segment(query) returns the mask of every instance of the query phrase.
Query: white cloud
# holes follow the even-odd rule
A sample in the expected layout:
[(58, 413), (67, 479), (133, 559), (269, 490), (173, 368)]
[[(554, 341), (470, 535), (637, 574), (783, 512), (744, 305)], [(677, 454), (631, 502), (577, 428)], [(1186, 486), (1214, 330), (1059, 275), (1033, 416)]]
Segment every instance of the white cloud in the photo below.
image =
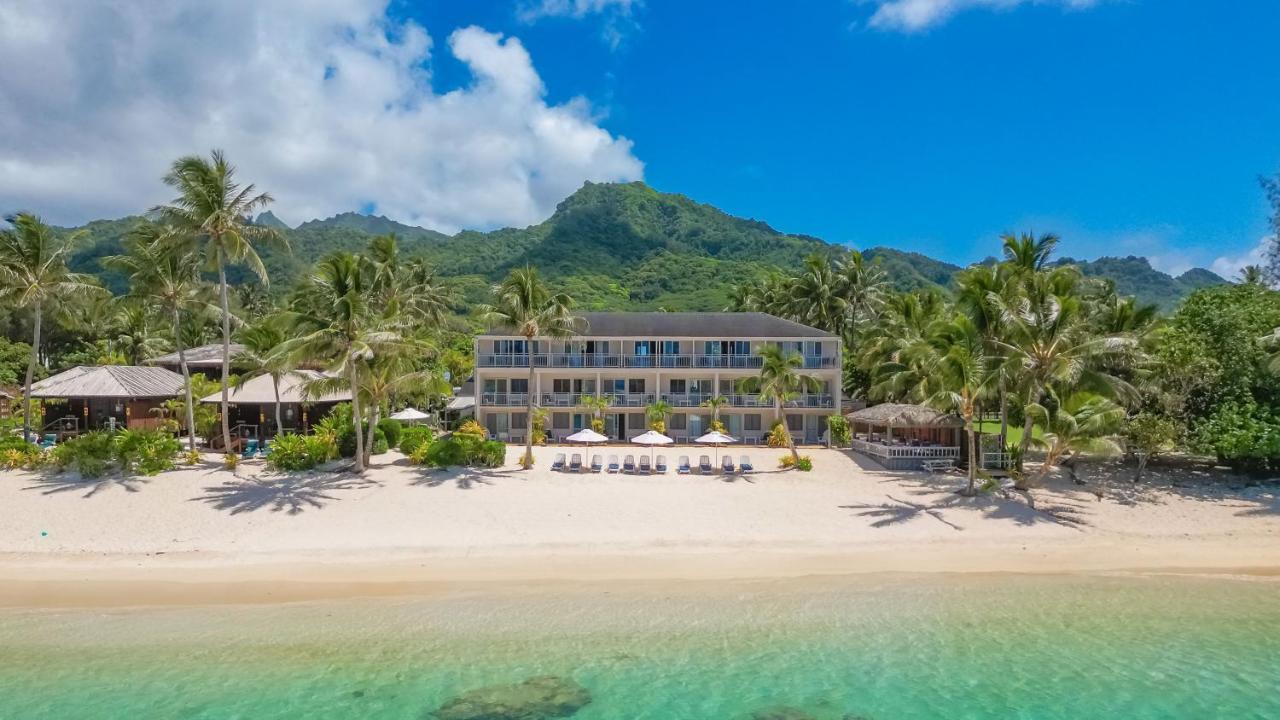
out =
[(577, 19), (598, 15), (604, 18), (602, 37), (614, 50), (620, 45), (627, 33), (638, 29), (638, 24), (635, 19), (635, 11), (643, 4), (643, 0), (522, 0), (518, 6), (517, 16), (522, 22), (532, 23), (546, 17), (567, 17)]
[(1263, 237), (1254, 247), (1243, 253), (1231, 256), (1221, 256), (1214, 260), (1210, 268), (1213, 272), (1228, 280), (1237, 280), (1243, 268), (1249, 265), (1257, 265), (1266, 266), (1267, 252), (1274, 240), (1272, 237)]
[(236, 0), (153, 3), (12, 0), (0, 6), (0, 210), (30, 209), (62, 224), (138, 212), (170, 198), (160, 178), (177, 156), (223, 147), (240, 169), (240, 176), (276, 196), (275, 213), (290, 223), (374, 204), (379, 214), (444, 230), (538, 222), (584, 181), (626, 181), (640, 178), (644, 171), (628, 140), (605, 131), (585, 99), (549, 106), (541, 79), (521, 42), (469, 26), (448, 36), (448, 50), (470, 68), (474, 80), (466, 87), (438, 93), (431, 88), (432, 38), (417, 24), (389, 19), (386, 0)]
[(972, 9), (1007, 10), (1026, 4), (1055, 5), (1070, 9), (1085, 9), (1097, 4), (1102, 0), (861, 0), (877, 6), (867, 23), (871, 27), (883, 30), (910, 32), (918, 32), (943, 23), (959, 12)]

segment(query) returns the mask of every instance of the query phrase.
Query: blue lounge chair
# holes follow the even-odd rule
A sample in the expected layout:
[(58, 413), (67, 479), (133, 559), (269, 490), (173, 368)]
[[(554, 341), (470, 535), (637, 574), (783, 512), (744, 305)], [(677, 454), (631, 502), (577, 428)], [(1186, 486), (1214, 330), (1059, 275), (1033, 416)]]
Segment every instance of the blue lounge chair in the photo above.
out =
[(263, 458), (267, 458), (270, 454), (271, 445), (270, 441), (264, 440), (259, 451), (259, 457)]
[(710, 456), (702, 455), (699, 460), (699, 469), (702, 474), (712, 474), (713, 468), (711, 463)]
[(57, 433), (49, 433), (44, 435), (42, 439), (37, 444), (42, 449), (48, 449), (54, 447), (57, 443)]
[(617, 455), (610, 455), (608, 461), (608, 473), (618, 473), (620, 469), (620, 466)]
[(603, 465), (602, 456), (598, 454), (592, 456), (590, 468), (592, 472), (597, 473), (601, 472)]
[(246, 459), (252, 458), (257, 454), (258, 448), (258, 443), (256, 439), (247, 439), (241, 456)]
[(643, 474), (649, 474), (653, 471), (648, 456), (641, 456), (639, 463), (639, 472)]
[(667, 461), (664, 455), (660, 455), (656, 457), (654, 468), (656, 473), (664, 474), (668, 471)]
[(557, 453), (555, 457), (551, 466), (551, 470), (563, 470), (565, 467), (565, 455), (562, 453)]
[(571, 456), (570, 462), (568, 467), (569, 471), (580, 473), (582, 470), (582, 459), (581, 455), (576, 453)]
[(739, 468), (743, 473), (749, 473), (754, 471), (754, 468), (748, 456), (744, 455), (740, 457)]
[(688, 474), (691, 472), (689, 459), (688, 456), (680, 456), (678, 460), (677, 471), (678, 474)]
[(633, 455), (625, 456), (622, 469), (624, 473), (634, 473), (636, 467)]
[(735, 466), (730, 455), (725, 455), (722, 459), (722, 471), (726, 474), (733, 474), (735, 471)]

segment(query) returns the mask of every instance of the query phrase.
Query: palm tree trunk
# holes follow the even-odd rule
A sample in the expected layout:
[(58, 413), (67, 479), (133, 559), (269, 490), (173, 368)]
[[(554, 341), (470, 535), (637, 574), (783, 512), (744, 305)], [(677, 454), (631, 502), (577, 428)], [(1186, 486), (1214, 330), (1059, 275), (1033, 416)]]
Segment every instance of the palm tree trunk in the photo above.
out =
[(34, 305), (33, 340), (30, 358), (25, 378), (24, 391), (24, 440), (31, 442), (32, 401), (31, 392), (35, 370), (38, 360), (42, 322), (42, 302), (37, 300)]
[(283, 426), (282, 424), (281, 407), (279, 389), (279, 376), (272, 373), (273, 388), (275, 400), (274, 411), (276, 426), (275, 431), (278, 436), (282, 431)]
[(349, 370), (349, 375), (352, 397), (351, 401), (356, 443), (355, 466), (356, 473), (361, 473), (365, 470), (364, 457), (364, 441), (362, 417), (359, 401), (359, 389), (355, 365), (352, 363)]
[(783, 424), (782, 426), (787, 440), (787, 444), (792, 456), (793, 461), (797, 467), (800, 459), (792, 436), (786, 424), (785, 419), (782, 414), (782, 404), (780, 400), (775, 400), (775, 413)]
[(373, 404), (373, 411), (367, 433), (367, 439), (364, 448), (366, 466), (371, 466), (371, 457), (375, 439), (375, 434), (377, 425), (380, 419), (381, 403), (375, 400)]
[(532, 449), (532, 418), (534, 407), (534, 386), (535, 380), (534, 366), (532, 360), (532, 337), (526, 336), (526, 345), (525, 353), (528, 366), (527, 397), (527, 406), (526, 423), (529, 427), (526, 433), (526, 452), (521, 461), (522, 467), (527, 470), (533, 466)]
[(977, 450), (976, 435), (971, 416), (966, 422), (966, 428), (968, 439), (969, 450), (968, 485), (966, 493), (969, 497), (975, 495), (976, 475), (980, 460), (977, 454)]
[(186, 423), (188, 431), (188, 440), (189, 450), (194, 452), (196, 449), (194, 419), (194, 406), (190, 374), (185, 355), (185, 348), (180, 335), (181, 329), (181, 314), (179, 309), (176, 305), (173, 309), (174, 337), (184, 382)]
[(222, 319), (223, 348), (221, 388), (221, 423), (224, 445), (224, 452), (232, 453), (229, 418), (229, 403), (230, 337), (230, 319), (227, 282), (226, 278), (225, 265), (219, 256), (218, 265)]
[(1008, 394), (1005, 385), (1005, 380), (1001, 378), (999, 384), (1000, 422), (1000, 450), (1004, 453), (1007, 442), (1008, 422)]
[(1026, 405), (1030, 405), (1036, 395), (1035, 386), (1029, 389), (1026, 403), (1024, 406), (1024, 417), (1023, 434), (1019, 444), (1020, 448), (1017, 470), (1022, 471), (1027, 451), (1032, 438), (1033, 428), (1033, 418), (1025, 410)]

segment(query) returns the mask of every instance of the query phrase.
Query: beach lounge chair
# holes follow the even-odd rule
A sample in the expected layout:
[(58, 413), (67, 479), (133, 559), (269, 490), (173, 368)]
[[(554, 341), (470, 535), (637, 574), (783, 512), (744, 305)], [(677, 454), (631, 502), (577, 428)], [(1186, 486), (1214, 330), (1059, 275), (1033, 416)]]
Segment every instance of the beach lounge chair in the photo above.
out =
[(666, 457), (662, 455), (658, 455), (656, 458), (654, 468), (656, 473), (665, 474), (668, 469)]
[(37, 444), (42, 449), (48, 449), (54, 447), (57, 443), (57, 433), (49, 433), (44, 435), (42, 439)]
[(592, 456), (590, 467), (591, 472), (597, 473), (601, 472), (603, 465), (602, 455), (596, 454)]
[(652, 471), (650, 460), (648, 456), (641, 456), (639, 463), (639, 472), (642, 474), (650, 474)]
[(735, 466), (730, 455), (726, 455), (722, 457), (721, 468), (724, 474), (733, 474), (735, 471)]
[(711, 463), (710, 456), (702, 455), (699, 460), (699, 471), (703, 474), (712, 474), (713, 468)]
[(551, 466), (551, 470), (563, 470), (565, 467), (565, 454), (561, 453), (557, 453)]
[(617, 455), (610, 455), (608, 459), (608, 473), (618, 473), (620, 468), (618, 457)]
[(688, 456), (681, 456), (678, 458), (677, 471), (678, 474), (690, 474), (690, 464)]
[(258, 448), (258, 441), (253, 438), (246, 440), (244, 449), (241, 456), (246, 459), (252, 458), (257, 454)]
[(744, 455), (740, 457), (739, 468), (743, 473), (749, 473), (754, 471), (754, 468), (748, 456)]
[(582, 456), (576, 453), (571, 455), (568, 470), (571, 472), (582, 472)]
[(270, 454), (271, 445), (270, 441), (264, 440), (259, 451), (258, 456), (262, 458), (267, 458)]
[(624, 459), (622, 469), (624, 473), (634, 473), (636, 467), (634, 457), (631, 455), (626, 455)]

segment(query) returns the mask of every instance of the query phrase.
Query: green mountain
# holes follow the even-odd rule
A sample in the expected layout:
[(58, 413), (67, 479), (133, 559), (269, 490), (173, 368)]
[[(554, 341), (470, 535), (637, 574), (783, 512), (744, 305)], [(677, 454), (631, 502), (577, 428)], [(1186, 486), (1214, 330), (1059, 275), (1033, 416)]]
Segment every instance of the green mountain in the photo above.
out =
[[(781, 233), (764, 222), (736, 217), (681, 195), (659, 192), (641, 182), (622, 184), (587, 184), (560, 203), (549, 219), (528, 227), (445, 234), (375, 216), (345, 213), (326, 219), (309, 221), (290, 229), (269, 212), (254, 221), (278, 229), (289, 241), (290, 251), (269, 248), (261, 251), (275, 291), (289, 288), (319, 258), (336, 250), (360, 251), (375, 234), (396, 233), (403, 253), (424, 258), (458, 286), (469, 304), (485, 300), (489, 286), (513, 268), (531, 263), (588, 309), (716, 310), (728, 305), (730, 291), (737, 283), (775, 271), (794, 271), (809, 253), (839, 253), (843, 248), (814, 237)], [(1113, 279), (1120, 291), (1167, 308), (1196, 288), (1225, 281), (1206, 270), (1192, 270), (1176, 279), (1155, 270), (1142, 258), (1105, 258), (1080, 264), (1085, 274)], [(878, 247), (865, 252), (882, 263), (895, 287), (901, 290), (949, 286), (960, 267), (916, 253)], [(98, 273), (118, 292), (123, 280), (102, 273), (96, 258), (119, 251), (119, 238), (137, 218), (89, 223), (89, 239), (75, 259), (76, 270)], [(243, 270), (230, 275), (234, 282), (248, 280)]]

